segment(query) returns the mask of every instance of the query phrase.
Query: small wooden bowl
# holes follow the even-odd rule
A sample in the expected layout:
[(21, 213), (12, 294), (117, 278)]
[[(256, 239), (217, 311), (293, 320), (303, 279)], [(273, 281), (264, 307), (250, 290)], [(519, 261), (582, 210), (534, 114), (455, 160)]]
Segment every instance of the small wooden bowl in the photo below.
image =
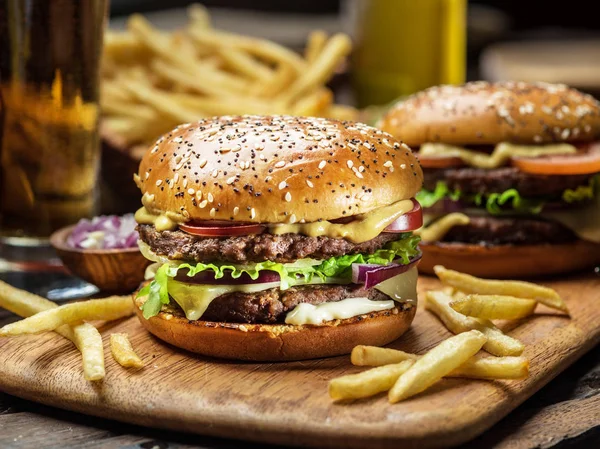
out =
[(59, 229), (51, 235), (50, 242), (65, 266), (69, 270), (75, 275), (90, 283), (95, 285), (102, 291), (112, 293), (128, 293), (136, 289), (144, 279), (144, 273), (146, 268), (151, 262), (142, 255), (138, 248), (116, 249), (84, 249), (74, 248), (67, 244), (67, 239), (75, 225)]

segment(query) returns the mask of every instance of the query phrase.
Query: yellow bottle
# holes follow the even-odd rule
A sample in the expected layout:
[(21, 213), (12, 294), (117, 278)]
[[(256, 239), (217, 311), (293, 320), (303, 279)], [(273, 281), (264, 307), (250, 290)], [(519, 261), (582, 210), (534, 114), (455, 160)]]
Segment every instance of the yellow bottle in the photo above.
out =
[(354, 20), (356, 28), (356, 46), (352, 62), (352, 76), (358, 104), (362, 107), (374, 104), (386, 104), (395, 99), (437, 84), (459, 84), (465, 82), (466, 56), (466, 0), (357, 0), (352, 2)]

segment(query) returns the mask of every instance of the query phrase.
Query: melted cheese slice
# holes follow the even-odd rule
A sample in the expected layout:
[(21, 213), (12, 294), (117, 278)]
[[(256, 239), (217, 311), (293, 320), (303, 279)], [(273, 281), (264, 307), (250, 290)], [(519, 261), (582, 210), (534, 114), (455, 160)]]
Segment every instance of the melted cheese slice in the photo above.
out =
[(412, 210), (414, 206), (412, 200), (403, 200), (377, 209), (361, 215), (355, 220), (349, 223), (343, 224), (338, 224), (323, 220), (319, 222), (287, 224), (279, 224), (268, 226), (272, 234), (279, 235), (289, 233), (302, 234), (312, 237), (325, 236), (339, 239), (344, 238), (354, 243), (361, 243), (372, 239), (376, 237), (389, 225), (402, 215)]
[(595, 200), (594, 204), (586, 208), (579, 210), (570, 210), (543, 212), (538, 216), (558, 222), (569, 228), (581, 239), (597, 243), (600, 243), (600, 195), (598, 195)]
[(204, 313), (212, 301), (219, 296), (229, 293), (236, 292), (243, 292), (252, 293), (272, 288), (276, 288), (280, 286), (279, 282), (257, 284), (225, 285), (187, 284), (169, 279), (168, 284), (168, 292), (183, 310), (188, 320), (198, 320)]
[(424, 217), (424, 226), (414, 232), (414, 234), (419, 235), (423, 241), (440, 241), (454, 226), (466, 225), (470, 223), (470, 218), (466, 215), (462, 213), (451, 213), (442, 217), (438, 220), (428, 225), (427, 223), (432, 221), (430, 217)]
[(335, 302), (328, 302), (315, 305), (304, 303), (298, 305), (290, 312), (286, 315), (285, 324), (302, 325), (309, 324), (314, 325), (318, 325), (324, 322), (339, 319), (347, 319), (356, 316), (376, 311), (386, 310), (394, 308), (395, 304), (393, 300), (385, 301), (372, 301), (365, 297), (354, 297)]
[(473, 167), (488, 169), (494, 169), (505, 165), (511, 157), (536, 157), (556, 155), (565, 155), (577, 153), (577, 149), (572, 145), (564, 143), (544, 145), (520, 145), (503, 142), (496, 145), (493, 152), (490, 154), (461, 147), (440, 143), (426, 143), (420, 146), (419, 154), (424, 156), (451, 157), (458, 157), (466, 164)]
[(417, 302), (417, 287), (418, 271), (416, 266), (404, 273), (400, 274), (378, 284), (373, 287), (385, 294), (395, 301), (416, 304)]

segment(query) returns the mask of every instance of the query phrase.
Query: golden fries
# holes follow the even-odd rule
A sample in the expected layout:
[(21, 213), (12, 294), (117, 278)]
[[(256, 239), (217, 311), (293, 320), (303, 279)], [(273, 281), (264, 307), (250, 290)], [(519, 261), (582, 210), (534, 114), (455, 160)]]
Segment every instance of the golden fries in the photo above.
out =
[(490, 295), (465, 295), (467, 296), (455, 299), (449, 303), (450, 307), (461, 314), (473, 317), (488, 319), (519, 319), (530, 315), (534, 312), (537, 302), (533, 300), (518, 298), (510, 296)]
[(405, 360), (415, 360), (419, 358), (418, 355), (407, 353), (403, 351), (387, 348), (383, 348), (372, 346), (359, 345), (354, 347), (351, 353), (351, 364), (358, 366), (380, 366), (390, 364), (399, 363)]
[(0, 336), (13, 336), (23, 334), (30, 334), (54, 330), (65, 324), (77, 323), (86, 320), (113, 320), (129, 316), (133, 314), (133, 302), (129, 296), (116, 296), (103, 299), (96, 299), (67, 304), (59, 307), (53, 308), (43, 311), (17, 322), (6, 325), (0, 329)]
[(92, 325), (87, 322), (76, 327), (75, 338), (75, 342), (82, 355), (83, 363), (84, 379), (91, 381), (95, 381), (103, 379), (105, 375), (104, 356), (102, 337), (97, 329)]
[(487, 339), (482, 333), (476, 330), (471, 330), (446, 339), (419, 359), (403, 374), (399, 378), (389, 392), (388, 398), (391, 403), (395, 403), (421, 392), (460, 366), (479, 351)]
[(141, 368), (145, 365), (143, 362), (133, 349), (126, 333), (114, 333), (110, 335), (111, 352), (114, 358), (121, 366), (126, 367)]
[(350, 50), (351, 45), (348, 36), (339, 34), (330, 38), (321, 30), (310, 34), (303, 56), (283, 46), (266, 40), (214, 29), (207, 9), (200, 5), (191, 5), (188, 9), (189, 24), (184, 28), (173, 32), (159, 31), (141, 15), (131, 15), (125, 32), (107, 31), (103, 58), (101, 100), (103, 134), (117, 139), (125, 145), (149, 144), (178, 124), (216, 115), (233, 115), (256, 114), (264, 115), (287, 114), (356, 120), (359, 112), (353, 107), (333, 104), (333, 94), (325, 85)]
[(466, 293), (470, 293), (488, 295), (494, 295), (511, 296), (528, 299), (532, 299), (545, 305), (568, 313), (568, 309), (565, 303), (553, 289), (527, 282), (517, 281), (486, 280), (448, 269), (439, 265), (434, 267), (435, 274), (439, 277), (443, 284), (451, 286)]
[[(72, 327), (67, 324), (55, 328), (54, 331), (73, 342), (82, 354), (82, 360), (84, 376), (87, 380), (98, 380), (104, 377), (104, 363), (102, 341), (98, 332), (91, 324), (84, 323)], [(4, 282), (0, 281), (0, 306), (22, 317), (29, 317), (42, 312), (58, 308), (58, 305), (51, 301), (41, 297), (16, 288)]]
[(489, 320), (468, 317), (459, 313), (452, 309), (449, 304), (454, 299), (442, 291), (429, 291), (426, 295), (426, 299), (425, 308), (437, 315), (447, 328), (453, 333), (458, 334), (475, 329), (483, 333), (487, 338), (484, 349), (494, 355), (501, 356), (514, 356), (521, 355), (524, 349), (524, 345), (519, 341), (506, 335)]
[[(525, 357), (512, 357), (490, 357), (484, 358), (474, 357), (468, 360), (449, 374), (448, 377), (464, 377), (484, 379), (515, 379), (527, 377), (529, 363)], [(381, 366), (391, 364), (396, 364), (406, 360), (418, 360), (421, 356), (394, 349), (359, 345), (354, 348), (351, 354), (351, 361), (353, 365), (360, 366)]]
[(529, 373), (529, 362), (527, 358), (510, 356), (504, 357), (479, 357), (475, 356), (448, 374), (447, 377), (455, 377), (483, 379), (522, 379), (527, 377)]
[(375, 368), (356, 374), (344, 376), (332, 379), (329, 384), (329, 394), (331, 398), (335, 400), (350, 399), (356, 399), (368, 397), (390, 389), (396, 382), (399, 377), (409, 369), (414, 362), (413, 360), (406, 360), (396, 364), (391, 364)]

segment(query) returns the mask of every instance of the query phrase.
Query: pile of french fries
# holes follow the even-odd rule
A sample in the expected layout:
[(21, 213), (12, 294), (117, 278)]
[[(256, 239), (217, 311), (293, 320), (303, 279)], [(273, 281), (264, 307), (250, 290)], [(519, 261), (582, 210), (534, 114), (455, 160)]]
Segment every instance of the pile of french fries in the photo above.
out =
[(325, 85), (352, 49), (350, 38), (343, 33), (328, 37), (323, 31), (315, 31), (309, 35), (304, 56), (271, 41), (213, 29), (207, 9), (198, 4), (188, 7), (189, 22), (185, 28), (174, 32), (167, 32), (156, 29), (140, 15), (131, 15), (125, 32), (108, 31), (105, 40), (102, 69), (101, 99), (103, 132), (115, 134), (129, 145), (152, 142), (161, 135), (179, 124), (217, 115), (260, 114), (268, 115), (281, 114), (312, 116), (353, 120), (358, 116), (357, 109), (333, 103), (333, 94)]
[[(335, 400), (360, 399), (388, 391), (388, 399), (392, 404), (422, 392), (444, 377), (461, 377), (481, 379), (521, 379), (528, 376), (529, 360), (521, 356), (525, 347), (520, 341), (503, 333), (491, 320), (495, 319), (506, 320), (520, 319), (532, 315), (538, 303), (542, 304), (568, 314), (566, 304), (555, 291), (549, 288), (527, 282), (490, 280), (481, 279), (436, 265), (435, 272), (444, 285), (444, 289), (426, 292), (425, 308), (437, 316), (450, 332), (457, 334), (445, 340), (424, 355), (416, 355), (393, 349), (357, 345), (351, 353), (351, 363), (357, 366), (372, 366), (377, 367), (363, 372), (332, 379), (329, 384), (329, 396)], [(488, 352), (492, 357), (477, 354), (481, 350)]]
[[(0, 337), (11, 337), (28, 334), (34, 334), (49, 331), (54, 331), (73, 342), (81, 353), (84, 377), (92, 382), (105, 378), (105, 363), (102, 337), (98, 329), (88, 321), (104, 321), (115, 320), (130, 316), (134, 313), (131, 296), (113, 296), (102, 299), (95, 299), (67, 304), (60, 306), (49, 300), (23, 290), (18, 289), (0, 280), (0, 306), (26, 319), (6, 325), (0, 329)], [(141, 368), (144, 364), (134, 351), (126, 334), (111, 334), (110, 339), (111, 352), (118, 363), (125, 367)]]

